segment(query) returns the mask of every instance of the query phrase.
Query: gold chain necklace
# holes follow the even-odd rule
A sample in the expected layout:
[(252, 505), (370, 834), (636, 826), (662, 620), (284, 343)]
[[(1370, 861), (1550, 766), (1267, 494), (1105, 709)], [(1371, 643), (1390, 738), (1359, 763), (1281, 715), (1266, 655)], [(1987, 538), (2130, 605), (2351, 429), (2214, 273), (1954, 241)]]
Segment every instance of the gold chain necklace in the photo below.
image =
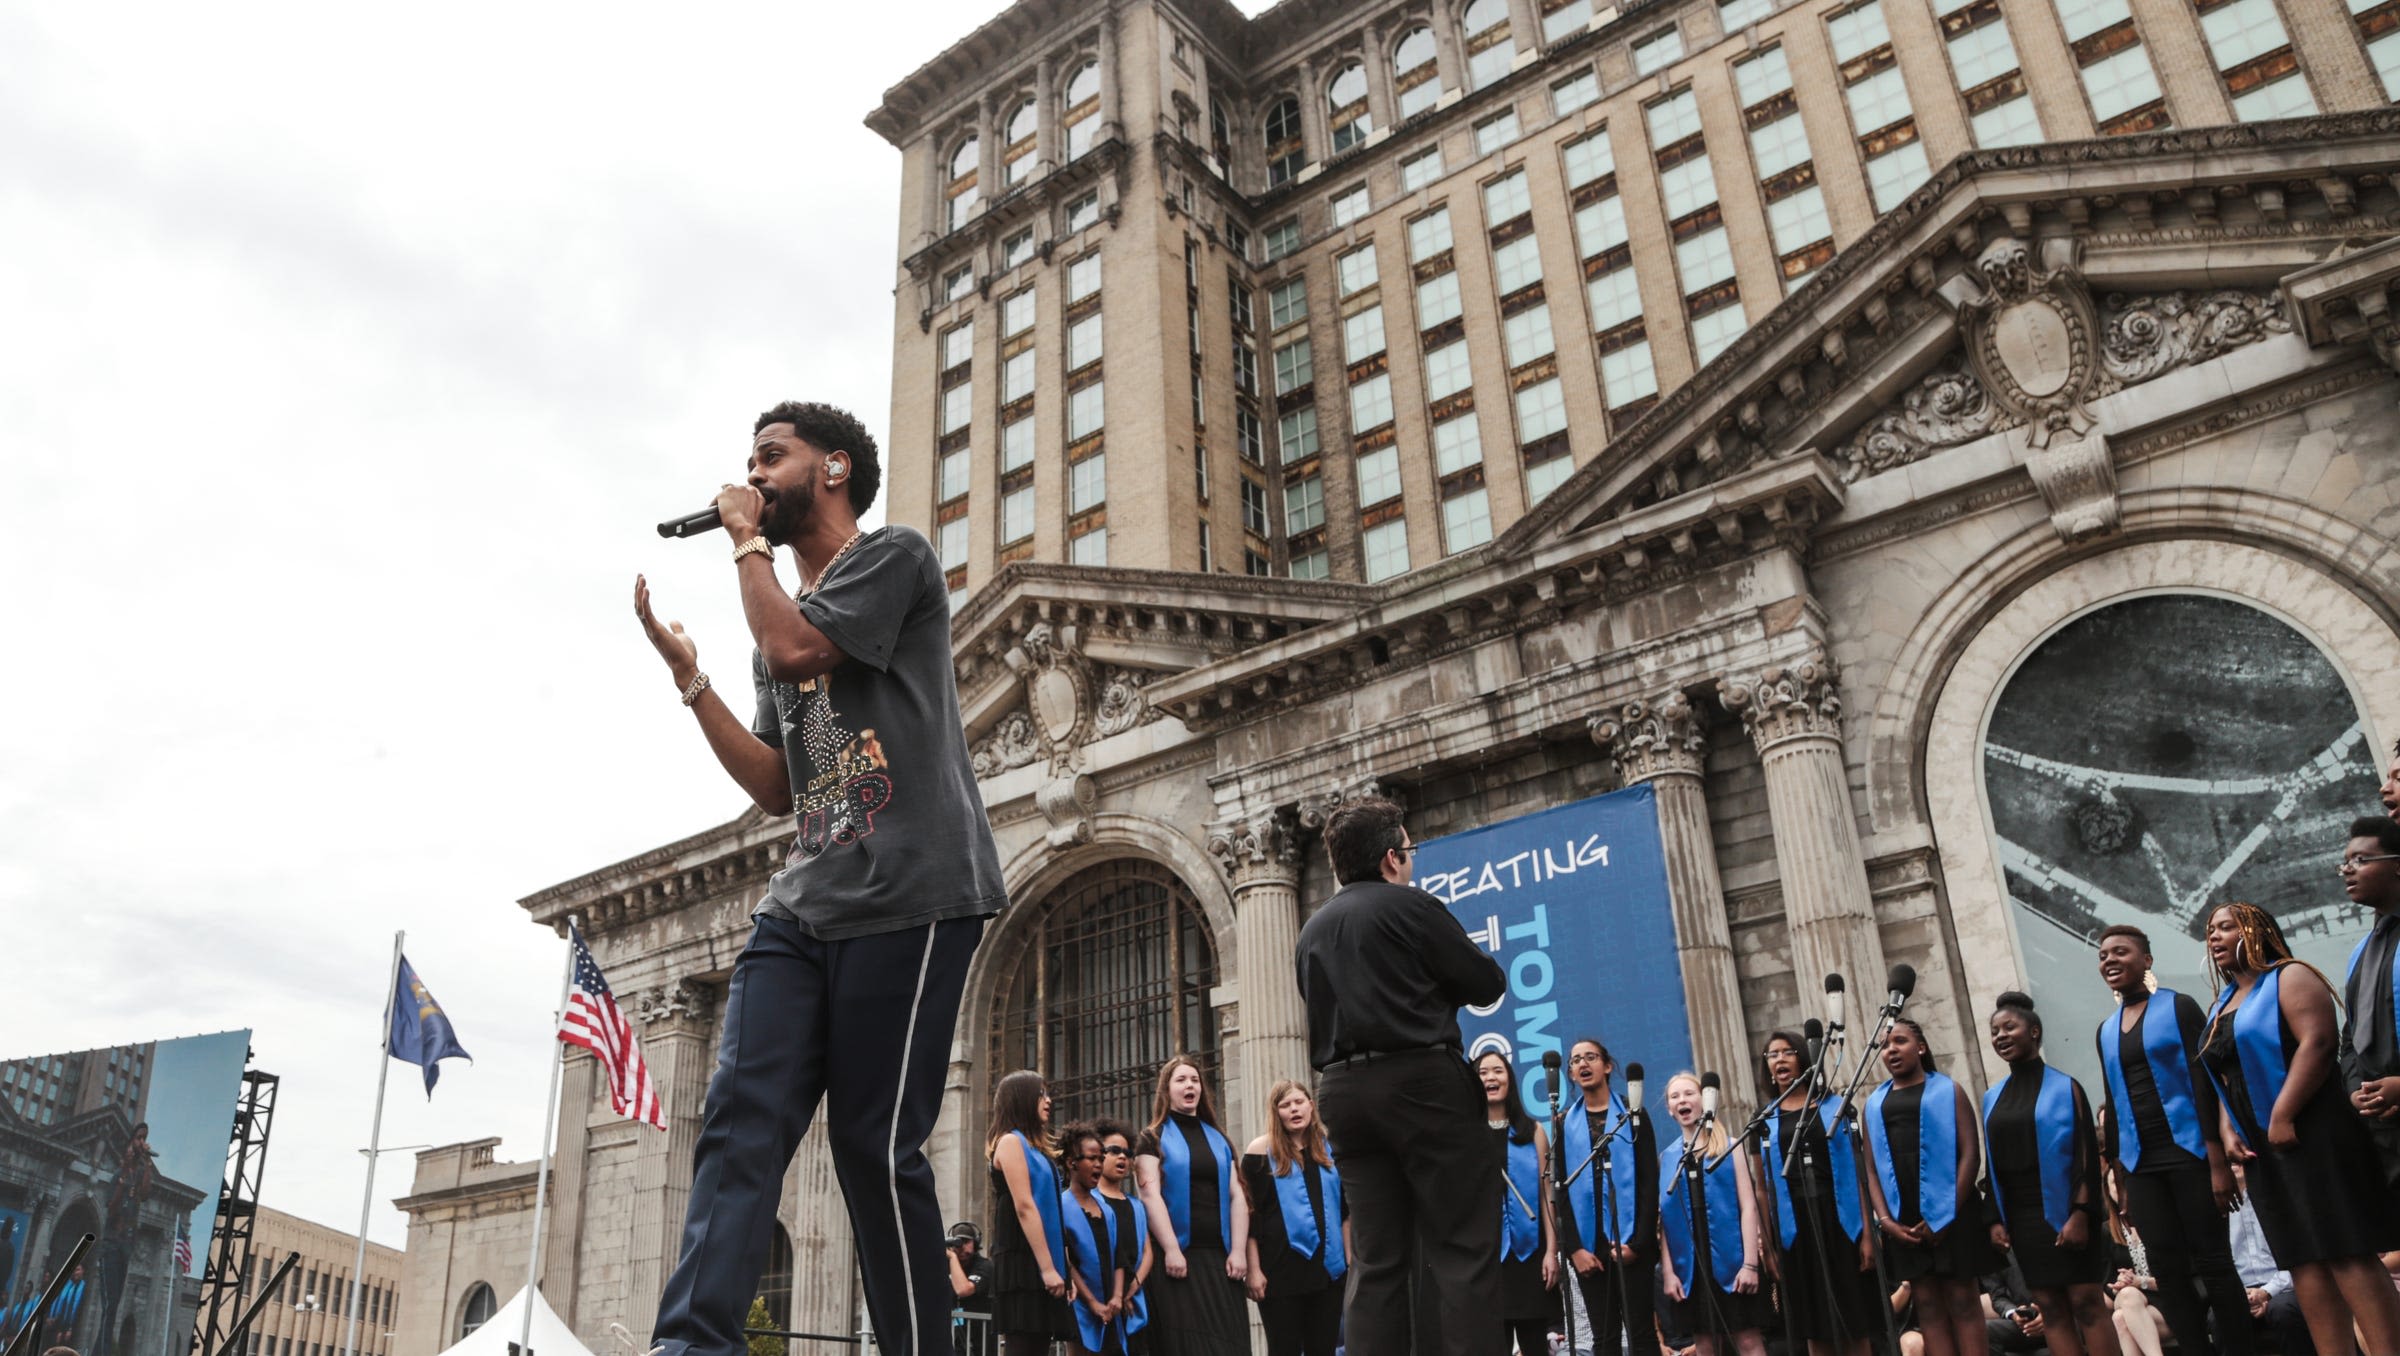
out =
[(824, 567), (794, 595), (796, 601), (815, 592), (832, 570), (863, 537), (864, 533), (862, 529), (854, 532), (827, 561)]

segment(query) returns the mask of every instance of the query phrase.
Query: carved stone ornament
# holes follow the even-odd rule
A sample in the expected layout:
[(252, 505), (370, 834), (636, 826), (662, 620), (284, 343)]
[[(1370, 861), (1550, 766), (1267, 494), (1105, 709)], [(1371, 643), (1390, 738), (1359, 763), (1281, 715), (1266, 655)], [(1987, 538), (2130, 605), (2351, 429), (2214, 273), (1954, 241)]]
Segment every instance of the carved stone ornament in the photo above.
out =
[(2175, 292), (2130, 296), (2116, 293), (2107, 299), (2108, 317), (2102, 339), (2102, 360), (2111, 378), (2128, 385), (2146, 381), (2176, 367), (2210, 361), (2234, 349), (2292, 329), (2278, 294), (2226, 289), (2212, 292)]
[(972, 770), (980, 781), (1045, 759), (1054, 777), (1067, 777), (1083, 769), (1083, 745), (1158, 719), (1163, 714), (1150, 708), (1144, 694), (1142, 674), (1091, 661), (1081, 653), (1076, 628), (1037, 620), (1006, 653), (1005, 660), (1022, 685), (1026, 705), (1008, 715), (971, 749)]
[(2058, 438), (2028, 451), (2025, 464), (2050, 513), (2052, 525), (2062, 540), (2072, 543), (2093, 535), (2114, 530), (2122, 520), (2112, 452), (2105, 436), (2095, 429), (2073, 439)]
[(1855, 439), (1834, 454), (1843, 480), (1848, 483), (1914, 462), (1934, 451), (1970, 441), (2019, 422), (1998, 408), (1971, 372), (1950, 365), (1923, 377), (1903, 395), (1900, 408), (1873, 419)]
[(974, 775), (979, 779), (987, 779), (1012, 769), (1029, 765), (1042, 756), (1042, 740), (1030, 716), (1022, 709), (1003, 718), (992, 734), (974, 745), (971, 756)]
[(1720, 701), (1740, 716), (1761, 753), (1778, 743), (1798, 737), (1839, 738), (1842, 706), (1838, 688), (1838, 666), (1821, 648), (1794, 663), (1770, 666), (1753, 675), (1723, 679), (1719, 687)]
[(1296, 808), (1299, 826), (1312, 832), (1321, 831), (1334, 812), (1346, 805), (1372, 799), (1385, 799), (1404, 806), (1405, 802), (1397, 790), (1372, 777), (1364, 777), (1301, 797)]
[(1591, 716), (1586, 723), (1595, 742), (1608, 750), (1616, 761), (1623, 781), (1628, 785), (1664, 775), (1701, 776), (1707, 742), (1698, 715), (1689, 698), (1680, 691), (1672, 691), (1653, 701), (1636, 700), (1625, 703), (1616, 713)]
[(1300, 865), (1300, 823), (1291, 808), (1279, 808), (1212, 826), (1205, 846), (1221, 871), (1236, 885), (1271, 880), (1296, 884)]
[(1090, 814), (1097, 800), (1097, 785), (1089, 774), (1076, 773), (1054, 779), (1037, 788), (1033, 799), (1050, 826), (1046, 839), (1053, 848), (1061, 848), (1091, 841), (1093, 831)]
[(646, 1027), (668, 1022), (705, 1023), (711, 1016), (713, 997), (708, 989), (690, 980), (678, 979), (662, 987), (638, 992), (635, 996), (636, 1018)]
[(2099, 367), (2098, 321), (2092, 300), (2075, 265), (2071, 239), (2043, 240), (2039, 257), (2022, 241), (2003, 236), (1986, 247), (1972, 268), (1982, 291), (1960, 305), (1970, 369), (1993, 401), (2032, 429), (2031, 446), (2041, 448), (2061, 432), (2080, 438), (2092, 425), (2084, 406), (2092, 394)]

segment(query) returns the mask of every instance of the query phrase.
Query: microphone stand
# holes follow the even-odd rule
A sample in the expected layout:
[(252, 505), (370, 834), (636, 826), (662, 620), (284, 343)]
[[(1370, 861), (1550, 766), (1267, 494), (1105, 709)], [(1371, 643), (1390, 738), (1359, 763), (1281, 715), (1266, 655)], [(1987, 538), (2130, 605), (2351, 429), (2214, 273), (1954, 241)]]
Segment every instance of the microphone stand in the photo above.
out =
[[(1568, 1195), (1563, 1131), (1564, 1115), (1560, 1099), (1560, 1077), (1557, 1071), (1546, 1069), (1550, 1108), (1549, 1170), (1554, 1184), (1551, 1194), (1554, 1218), (1571, 1218), (1572, 1202)], [(1561, 1286), (1581, 1286), (1562, 1232), (1553, 1228), (1553, 1250)], [(1575, 1306), (1572, 1296), (1562, 1295), (1562, 1311), (1568, 1356), (1576, 1352)]]
[[(1813, 1182), (1817, 1142), (1823, 1142), (1828, 1153), (1834, 1152), (1832, 1135), (1810, 1136), (1810, 1128), (1819, 1126), (1820, 1111), (1828, 1092), (1832, 1067), (1838, 1060), (1839, 1037), (1829, 1037), (1801, 1079), (1805, 1090), (1794, 1153), (1787, 1155), (1782, 1169), (1787, 1189), (1807, 1212), (1806, 1226), (1820, 1246), (1816, 1246), (1818, 1279), (1834, 1329), (1836, 1347), (1846, 1353), (1855, 1337), (1849, 1331), (1840, 1301), (1834, 1260), (1822, 1244), (1828, 1234), (1815, 1193), (1800, 1191), (1797, 1184), (1803, 1170)], [(1897, 1356), (1897, 1338), (1894, 1332), (1891, 1352)], [(1863, 1059), (1853, 1074), (1862, 1073), (1866, 1066)], [(1862, 1226), (1866, 1208), (1861, 1202)]]
[[(1896, 1356), (1900, 1349), (1896, 1315), (1893, 1311), (1886, 1244), (1874, 1224), (1863, 1184), (1863, 1174), (1873, 1170), (1867, 1154), (1856, 1095), (1871, 1065), (1863, 1057), (1855, 1068), (1838, 1108), (1834, 1133), (1844, 1136), (1844, 1146), (1851, 1155), (1862, 1180), (1860, 1209), (1862, 1231), (1868, 1235), (1877, 1281), (1877, 1306), (1882, 1316), (1890, 1351)], [(1899, 1015), (1901, 1004), (1888, 1002), (1880, 1009), (1876, 1025), (1866, 1047), (1870, 1051), (1878, 1047)]]

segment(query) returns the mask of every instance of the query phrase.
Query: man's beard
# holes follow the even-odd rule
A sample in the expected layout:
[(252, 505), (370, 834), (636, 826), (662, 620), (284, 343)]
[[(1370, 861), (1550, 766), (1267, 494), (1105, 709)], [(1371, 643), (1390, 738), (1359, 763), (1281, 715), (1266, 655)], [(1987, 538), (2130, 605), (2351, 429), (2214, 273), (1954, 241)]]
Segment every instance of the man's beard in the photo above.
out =
[(813, 507), (814, 485), (805, 481), (789, 490), (780, 492), (767, 504), (760, 526), (761, 535), (775, 546), (793, 545), (805, 525)]

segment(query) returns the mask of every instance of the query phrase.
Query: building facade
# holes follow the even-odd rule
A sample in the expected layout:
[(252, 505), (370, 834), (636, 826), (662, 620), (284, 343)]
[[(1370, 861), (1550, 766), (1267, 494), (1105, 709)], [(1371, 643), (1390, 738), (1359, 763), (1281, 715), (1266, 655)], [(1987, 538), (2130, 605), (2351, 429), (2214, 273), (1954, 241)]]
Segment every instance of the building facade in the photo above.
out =
[[(290, 1253), (298, 1252), (299, 1260), (274, 1298), (261, 1310), (245, 1339), (245, 1356), (341, 1356), (349, 1339), (352, 1304), (351, 1281), (358, 1262), (358, 1235), (261, 1206), (257, 1209), (252, 1238), (253, 1256), (240, 1293), (244, 1306), (256, 1300), (259, 1288)], [(362, 1356), (391, 1356), (400, 1312), (403, 1252), (369, 1241), (357, 1296), (356, 1351)]]
[[(1655, 789), (1694, 1059), (1749, 1101), (1756, 1045), (1811, 1012), (1829, 972), (1867, 993), (1899, 962), (1920, 976), (1909, 1010), (1964, 1081), (1990, 1081), (1980, 1028), (1998, 991), (2031, 988), (2068, 1064), (2102, 1010), (2090, 939), (2108, 921), (2141, 920), (2169, 977), (2196, 988), (2200, 911), (2235, 892), (2275, 907), (2306, 947), (2335, 948), (2359, 929), (2325, 870), (2400, 726), (2400, 500), (2391, 284), (2400, 277), (2400, 113), (2388, 107), (2400, 10), (2319, 0), (1661, 0), (1627, 11), (1540, 0), (1343, 5), (1289, 0), (1254, 19), (1203, 0), (1024, 0), (893, 89), (868, 121), (903, 154), (888, 513), (936, 540), (950, 575), (961, 708), (1012, 893), (971, 974), (932, 1159), (955, 1216), (988, 1214), (980, 1119), (1000, 1073), (1041, 1068), (1066, 1115), (1146, 1111), (1151, 1073), (1174, 1050), (1203, 1053), (1237, 1133), (1257, 1128), (1273, 1081), (1306, 1074), (1302, 1012), (1285, 967), (1305, 913), (1332, 889), (1314, 834), (1332, 808), (1369, 790), (1401, 799), (1421, 840), (1646, 781)], [(545, 1261), (550, 1298), (594, 1347), (613, 1322), (640, 1339), (675, 1243), (724, 980), (789, 828), (755, 813), (523, 900), (544, 927), (576, 916), (634, 1011), (671, 1116), (663, 1137), (608, 1115), (587, 1060), (571, 1061)], [(806, 1141), (785, 1189), (793, 1325), (841, 1332), (856, 1312), (845, 1223), (824, 1145)]]

